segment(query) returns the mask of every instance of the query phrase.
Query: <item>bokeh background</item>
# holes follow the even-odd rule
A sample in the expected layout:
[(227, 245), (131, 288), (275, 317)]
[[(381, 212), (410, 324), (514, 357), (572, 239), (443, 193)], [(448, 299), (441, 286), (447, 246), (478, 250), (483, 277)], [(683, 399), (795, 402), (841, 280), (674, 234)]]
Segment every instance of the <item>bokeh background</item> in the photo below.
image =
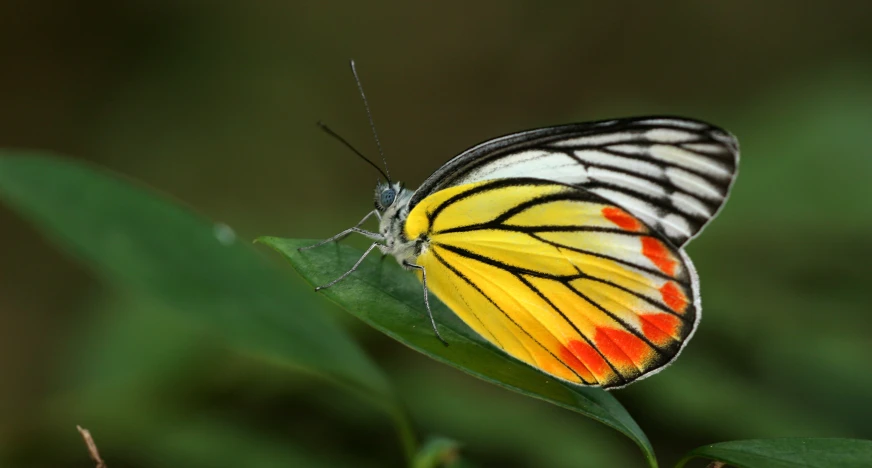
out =
[[(647, 433), (665, 467), (697, 445), (733, 439), (792, 436), (872, 437), (872, 300), (869, 295), (872, 227), (872, 27), (872, 4), (861, 2), (614, 2), (366, 2), (46, 1), (0, 0), (0, 146), (47, 149), (104, 166), (141, 181), (234, 228), (239, 236), (325, 237), (353, 224), (370, 208), (375, 173), (313, 125), (321, 118), (371, 156), (377, 155), (347, 61), (356, 59), (392, 173), (414, 187), (450, 156), (484, 139), (537, 126), (642, 114), (680, 114), (711, 121), (737, 134), (742, 146), (741, 174), (723, 214), (688, 249), (701, 275), (705, 318), (685, 353), (668, 371), (615, 393)], [(110, 467), (399, 466), (402, 451), (387, 417), (329, 383), (239, 354), (218, 340), (179, 324), (176, 317), (103, 282), (4, 206), (0, 210), (0, 466), (91, 466), (74, 425), (90, 427)], [(643, 459), (631, 442), (606, 427), (569, 412), (492, 386), (412, 352), (320, 299), (324, 311), (350, 329), (399, 390), (422, 434), (448, 436), (464, 443), (463, 455), (481, 466), (642, 466)]]

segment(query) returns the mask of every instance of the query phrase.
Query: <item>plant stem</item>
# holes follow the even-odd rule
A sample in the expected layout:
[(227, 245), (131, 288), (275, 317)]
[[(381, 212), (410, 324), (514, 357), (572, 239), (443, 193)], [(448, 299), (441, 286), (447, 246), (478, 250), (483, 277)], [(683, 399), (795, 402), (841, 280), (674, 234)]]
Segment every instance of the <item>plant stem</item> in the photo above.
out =
[(85, 443), (88, 450), (89, 454), (92, 459), (96, 464), (96, 468), (107, 468), (107, 466), (100, 456), (96, 445), (91, 434), (88, 430), (77, 425), (77, 429), (82, 437)]
[(401, 403), (397, 402), (393, 406), (390, 411), (396, 429), (402, 445), (408, 466), (412, 467), (417, 451), (418, 442), (417, 437), (410, 418), (406, 409)]

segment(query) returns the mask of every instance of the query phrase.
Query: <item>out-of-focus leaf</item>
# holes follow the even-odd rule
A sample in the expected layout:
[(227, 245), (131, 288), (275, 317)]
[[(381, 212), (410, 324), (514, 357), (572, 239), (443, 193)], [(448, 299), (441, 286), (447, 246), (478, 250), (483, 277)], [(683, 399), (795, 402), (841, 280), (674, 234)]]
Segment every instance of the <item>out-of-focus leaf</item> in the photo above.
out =
[[(475, 376), (503, 387), (571, 409), (620, 431), (639, 445), (652, 467), (657, 465), (653, 450), (645, 434), (615, 398), (603, 390), (578, 387), (551, 378), (512, 358), (487, 342), (468, 327), (445, 306), (431, 296), (434, 314), (441, 334), (450, 345), (446, 347), (435, 337), (426, 314), (421, 285), (413, 275), (405, 271), (391, 259), (378, 259), (373, 256), (362, 263), (359, 270), (335, 286), (322, 291), (326, 296), (369, 324), (402, 343), (439, 361), (449, 364)], [(343, 245), (333, 244), (299, 253), (297, 248), (313, 244), (312, 240), (283, 239), (268, 237), (258, 240), (283, 254), (309, 283), (316, 285), (325, 284), (349, 269), (362, 254), (359, 250)]]
[(198, 323), (206, 325), (243, 350), (326, 377), (359, 390), (382, 404), (391, 405), (392, 391), (382, 373), (344, 332), (319, 312), (321, 307), (279, 270), (261, 257), (251, 246), (237, 238), (229, 227), (209, 222), (167, 199), (108, 173), (68, 160), (24, 152), (1, 151), (0, 156), (0, 197), (61, 247), (75, 255), (111, 282), (156, 299)]
[(457, 440), (463, 441), (462, 454), (464, 460), (472, 460), (482, 466), (499, 466), (512, 459), (517, 465), (554, 468), (605, 467), (641, 467), (638, 453), (632, 448), (630, 440), (616, 431), (603, 430), (601, 425), (591, 420), (580, 420), (577, 415), (542, 401), (524, 397), (469, 378), (455, 369), (433, 362), (422, 362), (418, 359), (403, 359), (409, 364), (395, 377), (395, 385), (403, 395), (415, 395), (407, 402), (414, 421), (434, 433), (449, 434)]
[(862, 468), (872, 466), (872, 441), (867, 440), (828, 438), (784, 438), (731, 441), (704, 446), (692, 451), (677, 464), (676, 468), (682, 468), (691, 458), (700, 457), (720, 461), (741, 468)]
[(179, 421), (165, 428), (160, 437), (156, 437), (152, 446), (141, 446), (137, 448), (138, 458), (151, 461), (150, 466), (182, 466), (192, 468), (236, 468), (240, 467), (271, 468), (294, 467), (321, 468), (351, 466), (364, 468), (370, 466), (361, 460), (352, 458), (342, 450), (335, 450), (330, 453), (319, 453), (292, 440), (285, 440), (272, 433), (263, 433), (250, 427), (231, 425), (220, 419), (201, 418), (195, 421)]
[(423, 444), (416, 456), (413, 463), (413, 468), (452, 468), (469, 467), (472, 465), (463, 464), (460, 457), (460, 446), (457, 441), (442, 437), (434, 437)]

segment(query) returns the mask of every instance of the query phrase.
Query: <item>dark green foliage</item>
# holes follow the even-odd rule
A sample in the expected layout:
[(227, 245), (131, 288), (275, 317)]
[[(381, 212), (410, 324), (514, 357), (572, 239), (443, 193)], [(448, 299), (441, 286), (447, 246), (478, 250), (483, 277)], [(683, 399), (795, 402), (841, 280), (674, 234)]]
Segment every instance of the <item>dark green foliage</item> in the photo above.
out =
[(694, 457), (700, 457), (721, 461), (740, 468), (866, 468), (872, 464), (872, 441), (866, 440), (844, 439), (785, 438), (780, 439), (742, 440), (713, 444), (698, 448), (690, 452), (687, 457), (678, 464), (677, 468), (683, 467), (687, 461)]

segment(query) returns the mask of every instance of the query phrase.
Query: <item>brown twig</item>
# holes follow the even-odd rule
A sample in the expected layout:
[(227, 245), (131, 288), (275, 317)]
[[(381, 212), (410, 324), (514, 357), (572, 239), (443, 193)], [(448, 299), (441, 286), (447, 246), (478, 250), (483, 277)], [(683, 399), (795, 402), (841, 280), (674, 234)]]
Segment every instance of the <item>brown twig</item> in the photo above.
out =
[(77, 425), (77, 429), (81, 435), (85, 442), (88, 449), (89, 454), (91, 458), (96, 464), (96, 468), (107, 468), (106, 464), (101, 458), (96, 445), (89, 431)]

